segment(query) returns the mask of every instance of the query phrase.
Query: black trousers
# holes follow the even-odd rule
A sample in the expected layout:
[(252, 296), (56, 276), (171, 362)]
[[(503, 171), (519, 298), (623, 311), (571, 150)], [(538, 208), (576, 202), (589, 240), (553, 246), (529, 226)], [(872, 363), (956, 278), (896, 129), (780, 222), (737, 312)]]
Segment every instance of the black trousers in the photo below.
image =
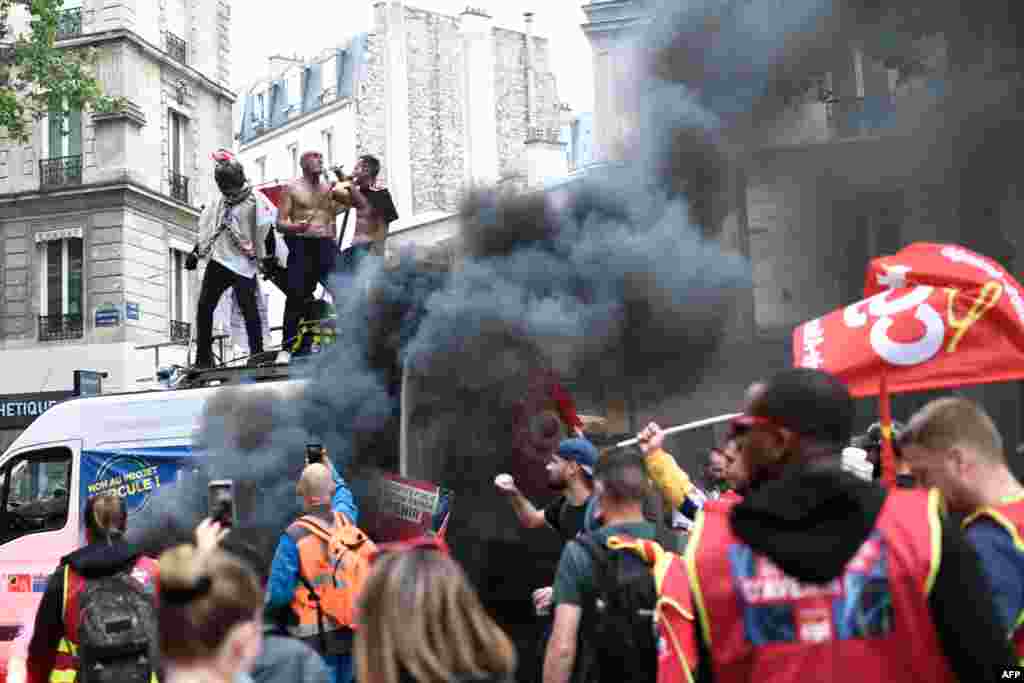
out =
[(213, 367), (212, 344), (212, 332), (214, 311), (223, 293), (229, 288), (234, 287), (245, 322), (250, 352), (254, 354), (263, 352), (263, 343), (260, 317), (257, 302), (257, 285), (256, 278), (245, 278), (225, 267), (211, 258), (205, 272), (199, 296), (197, 316), (197, 352), (195, 366), (200, 367)]
[(285, 280), (287, 285), (283, 329), (283, 348), (289, 349), (297, 336), (299, 323), (306, 311), (307, 304), (312, 298), (318, 283), (322, 285), (334, 299), (335, 295), (330, 282), (330, 277), (335, 271), (338, 253), (337, 243), (332, 238), (308, 238), (286, 235), (285, 240), (289, 250)]

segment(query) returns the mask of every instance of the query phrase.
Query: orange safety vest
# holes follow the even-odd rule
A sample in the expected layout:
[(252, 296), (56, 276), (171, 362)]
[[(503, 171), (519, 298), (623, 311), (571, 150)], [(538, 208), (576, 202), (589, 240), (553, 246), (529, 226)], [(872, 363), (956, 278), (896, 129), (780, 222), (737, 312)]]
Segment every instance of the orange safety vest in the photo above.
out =
[[(62, 608), (63, 613), (64, 635), (58, 645), (53, 667), (49, 677), (49, 683), (73, 683), (77, 680), (79, 668), (79, 633), (80, 621), (79, 598), (86, 585), (86, 580), (65, 563), (63, 569), (64, 574)], [(154, 560), (143, 556), (136, 559), (131, 576), (145, 587), (146, 592), (156, 595), (160, 565)], [(152, 680), (156, 681), (155, 673)]]
[(316, 592), (319, 601), (310, 595), (309, 588), (300, 581), (292, 598), (291, 607), (299, 622), (288, 627), (291, 636), (310, 641), (320, 636), (321, 618), (324, 633), (351, 631), (356, 623), (357, 602), (361, 588), (369, 574), (369, 557), (376, 548), (375, 544), (344, 515), (336, 513), (348, 528), (343, 530), (350, 552), (334, 573), (325, 573), (325, 567), (330, 567), (329, 544), (321, 536), (334, 534), (335, 525), (312, 515), (304, 516), (290, 526), (286, 532), (295, 542), (298, 550), (300, 575)]
[[(979, 508), (965, 519), (962, 524), (964, 531), (970, 525), (979, 519), (986, 518), (994, 522), (1007, 531), (1013, 540), (1016, 549), (1018, 553), (1024, 554), (1024, 541), (1020, 532), (1024, 527), (1024, 497), (1008, 500), (998, 505)], [(1020, 612), (1016, 618), (1010, 634), (1018, 658), (1024, 667), (1024, 611)]]
[(691, 590), (716, 681), (727, 683), (754, 681), (797, 683), (814, 680), (856, 683), (867, 681), (912, 680), (952, 682), (956, 680), (943, 653), (927, 603), (939, 567), (941, 519), (938, 491), (891, 490), (871, 532), (839, 577), (824, 585), (803, 583), (790, 576), (763, 555), (755, 552), (732, 532), (729, 514), (735, 503), (708, 505), (698, 515), (686, 555)]

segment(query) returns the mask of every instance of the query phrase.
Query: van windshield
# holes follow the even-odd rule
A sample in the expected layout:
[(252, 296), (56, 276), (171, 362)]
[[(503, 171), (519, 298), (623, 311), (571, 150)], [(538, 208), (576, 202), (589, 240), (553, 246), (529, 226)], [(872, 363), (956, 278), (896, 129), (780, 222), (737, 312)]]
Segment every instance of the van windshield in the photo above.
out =
[(0, 470), (0, 544), (27, 534), (63, 529), (67, 522), (69, 506), (72, 454), (68, 448), (49, 448), (19, 455)]

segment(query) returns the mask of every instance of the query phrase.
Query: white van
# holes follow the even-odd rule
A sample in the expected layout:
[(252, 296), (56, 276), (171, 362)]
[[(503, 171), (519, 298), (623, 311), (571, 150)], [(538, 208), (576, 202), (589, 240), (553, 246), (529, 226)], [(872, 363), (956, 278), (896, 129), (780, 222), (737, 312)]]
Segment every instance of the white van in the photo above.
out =
[[(193, 457), (192, 448), (208, 398), (225, 389), (216, 387), (110, 395), (76, 399), (57, 404), (34, 421), (0, 457), (0, 683), (6, 679), (6, 665), (12, 645), (23, 623), (32, 620), (51, 573), (61, 558), (84, 543), (81, 513), (87, 495), (113, 489), (128, 501), (129, 518), (145, 508), (155, 491), (173, 484), (181, 467)], [(278, 400), (291, 400), (302, 388), (304, 380), (277, 380), (246, 384), (231, 384), (234, 390), (267, 394)]]

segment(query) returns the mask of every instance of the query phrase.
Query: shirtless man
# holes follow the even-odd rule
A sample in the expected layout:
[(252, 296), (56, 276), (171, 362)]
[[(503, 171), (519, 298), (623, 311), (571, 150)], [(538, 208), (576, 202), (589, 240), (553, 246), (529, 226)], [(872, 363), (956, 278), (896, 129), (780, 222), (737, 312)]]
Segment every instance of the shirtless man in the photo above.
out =
[(286, 298), (283, 328), (284, 347), (288, 348), (297, 335), (299, 323), (318, 283), (334, 295), (329, 282), (329, 275), (335, 270), (338, 251), (335, 221), (338, 214), (353, 205), (352, 182), (339, 181), (332, 186), (323, 180), (323, 162), (321, 153), (310, 151), (303, 154), (300, 161), (303, 177), (290, 183), (283, 193), (279, 206), (278, 230), (282, 232), (289, 251), (285, 278)]
[(381, 165), (380, 161), (374, 156), (367, 154), (359, 157), (353, 169), (352, 204), (356, 210), (356, 220), (355, 231), (351, 245), (341, 255), (342, 263), (339, 269), (351, 275), (355, 273), (363, 258), (370, 253), (383, 257), (383, 247), (389, 224), (399, 217), (389, 191), (375, 186)]

